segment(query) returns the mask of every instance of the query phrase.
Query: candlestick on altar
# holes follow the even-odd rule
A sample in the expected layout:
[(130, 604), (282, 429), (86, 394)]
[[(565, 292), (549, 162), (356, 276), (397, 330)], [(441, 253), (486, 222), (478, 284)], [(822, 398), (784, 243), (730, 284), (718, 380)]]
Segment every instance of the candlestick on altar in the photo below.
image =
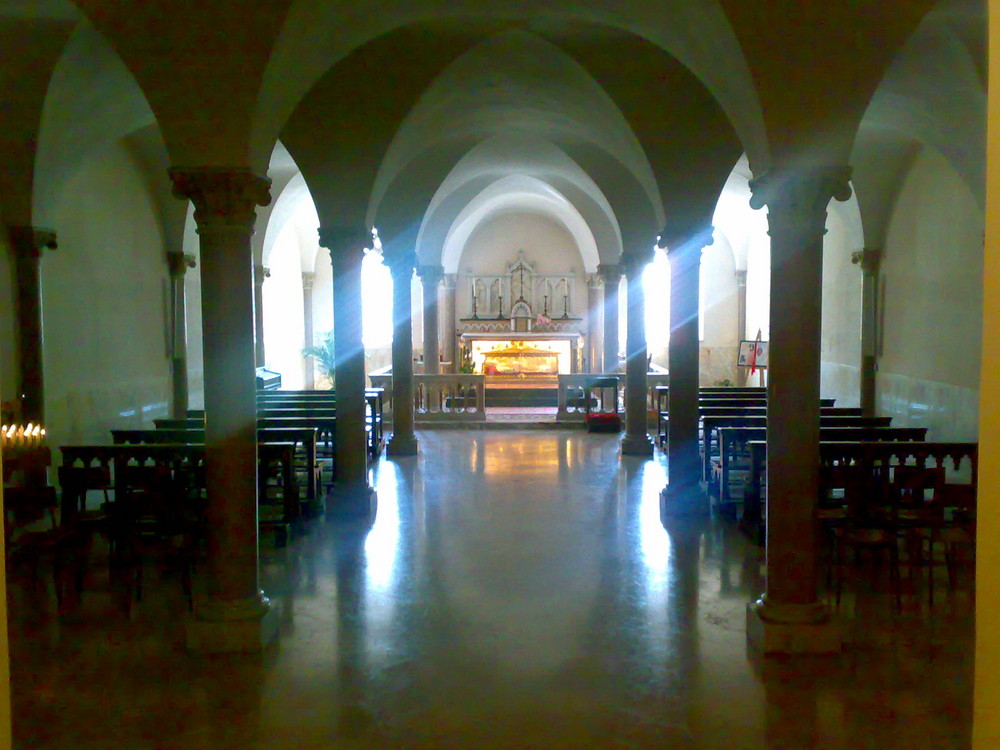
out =
[(568, 294), (562, 296), (564, 296), (564, 313), (563, 318), (568, 318)]

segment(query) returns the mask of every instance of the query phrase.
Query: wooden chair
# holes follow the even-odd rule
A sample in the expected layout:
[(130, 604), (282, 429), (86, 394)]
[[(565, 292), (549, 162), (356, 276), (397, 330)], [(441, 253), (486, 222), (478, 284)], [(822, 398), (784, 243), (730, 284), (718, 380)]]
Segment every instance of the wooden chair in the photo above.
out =
[(889, 487), (889, 506), (890, 519), (899, 539), (907, 551), (907, 559), (912, 579), (916, 570), (926, 567), (928, 572), (927, 579), (928, 602), (931, 607), (934, 603), (934, 544), (938, 542), (945, 525), (944, 513), (940, 493), (945, 481), (944, 466), (932, 467), (913, 465), (897, 465), (892, 468), (892, 481)]
[(852, 551), (855, 574), (860, 565), (862, 553), (868, 551), (873, 579), (877, 576), (879, 555), (885, 554), (888, 558), (890, 584), (893, 590), (897, 612), (901, 610), (901, 598), (899, 580), (899, 564), (896, 533), (891, 523), (879, 511), (883, 495), (880, 483), (869, 465), (860, 463), (825, 466), (821, 476), (822, 493), (817, 510), (817, 518), (828, 539), (831, 561), (828, 568), (828, 582), (832, 573), (836, 578), (834, 585), (836, 606), (840, 607), (847, 554)]

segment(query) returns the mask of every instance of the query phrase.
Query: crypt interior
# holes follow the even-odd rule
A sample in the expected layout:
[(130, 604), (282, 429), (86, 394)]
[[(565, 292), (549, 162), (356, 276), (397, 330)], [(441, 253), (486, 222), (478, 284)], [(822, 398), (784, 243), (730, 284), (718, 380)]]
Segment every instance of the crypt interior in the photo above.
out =
[[(988, 6), (976, 0), (887, 0), (829, 7), (789, 0), (754, 7), (739, 0), (514, 4), (314, 2), (11, 0), (0, 2), (0, 154), (0, 397), (7, 422), (44, 426), (44, 438), (0, 439), (6, 462), (43, 448), (48, 466), (21, 478), (45, 485), (61, 514), (7, 534), (8, 733), (12, 748), (370, 747), (991, 748), (1000, 743), (998, 552), (989, 541), (999, 500), (993, 399), (998, 263), (988, 123)], [(140, 584), (121, 605), (114, 536), (97, 523), (86, 529), (86, 556), (57, 546), (22, 564), (21, 541), (68, 526), (70, 456), (169, 419), (198, 421), (204, 539), (179, 571), (159, 558), (138, 563)], [(888, 547), (838, 562), (842, 525), (828, 548), (816, 516), (830, 408), (920, 435), (946, 483), (972, 489), (976, 528), (964, 549), (894, 536)], [(303, 516), (276, 535), (264, 520), (266, 410), (257, 377), (277, 377), (287, 393), (325, 392), (314, 418), (329, 420), (328, 448), (302, 497)], [(752, 482), (734, 482), (736, 501), (724, 497), (699, 405), (711, 388), (757, 389), (766, 402), (766, 505), (752, 529), (746, 524)], [(613, 433), (584, 430), (604, 403), (587, 389), (612, 378)], [(766, 367), (740, 365), (741, 341), (768, 343)], [(83, 489), (81, 523), (109, 498), (96, 484)], [(60, 590), (61, 565), (82, 571), (74, 594)], [(4, 472), (9, 507), (22, 494)]]

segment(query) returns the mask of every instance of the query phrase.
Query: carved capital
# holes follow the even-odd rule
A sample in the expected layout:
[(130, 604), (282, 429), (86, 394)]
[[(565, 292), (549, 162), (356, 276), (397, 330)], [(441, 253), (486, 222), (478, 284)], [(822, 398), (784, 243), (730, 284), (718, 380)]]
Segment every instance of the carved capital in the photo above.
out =
[(621, 257), (619, 266), (625, 276), (631, 279), (640, 276), (648, 265), (653, 259), (654, 251), (651, 246), (648, 251), (623, 253)]
[(588, 284), (588, 289), (595, 290), (600, 288), (602, 281), (601, 276), (597, 273), (596, 273), (586, 275), (587, 286)]
[(302, 272), (302, 282), (303, 290), (308, 291), (312, 289), (314, 284), (316, 274), (312, 272)]
[(194, 216), (199, 232), (205, 229), (233, 229), (252, 233), (256, 216), (256, 207), (270, 204), (270, 180), (243, 168), (204, 167), (191, 169), (183, 168), (171, 168), (168, 172), (173, 184), (173, 193), (176, 197), (190, 199), (195, 208)]
[(373, 243), (372, 230), (351, 226), (325, 226), (318, 229), (320, 246), (327, 248), (330, 252), (332, 261), (335, 261), (338, 256), (355, 254), (359, 262), (363, 257), (365, 248), (370, 247)]
[(881, 251), (873, 248), (865, 248), (861, 250), (853, 252), (851, 257), (852, 264), (859, 265), (864, 274), (878, 274), (881, 258)]
[(442, 265), (421, 265), (416, 268), (418, 276), (420, 277), (425, 287), (436, 287), (444, 277), (444, 270)]
[(445, 291), (455, 291), (457, 284), (457, 274), (443, 274), (442, 285)]
[(850, 182), (851, 168), (847, 166), (817, 166), (803, 168), (773, 170), (750, 182), (751, 194), (750, 206), (757, 209), (766, 205), (768, 209), (768, 220), (771, 233), (777, 231), (824, 232), (829, 200), (847, 201), (852, 195)]
[(194, 255), (188, 254), (178, 251), (166, 252), (167, 261), (170, 275), (175, 278), (181, 278), (185, 275), (187, 268), (194, 268), (196, 265), (196, 260)]
[(623, 272), (621, 266), (617, 264), (600, 264), (597, 268), (597, 273), (602, 280), (605, 286), (617, 284), (620, 280)]
[(383, 252), (383, 262), (389, 269), (395, 284), (402, 280), (408, 280), (412, 278), (413, 271), (416, 266), (416, 257), (413, 249), (407, 250), (387, 252)]
[(271, 273), (270, 268), (265, 266), (262, 264), (254, 264), (254, 282), (259, 286), (263, 286), (265, 279), (270, 278)]
[(699, 228), (683, 227), (675, 226), (675, 222), (668, 222), (657, 239), (657, 247), (667, 250), (668, 254), (686, 251), (690, 249), (696, 250), (699, 258), (702, 250), (714, 244), (714, 227), (710, 225), (705, 225)]
[(57, 249), (56, 233), (52, 230), (29, 226), (11, 226), (9, 230), (9, 236), (15, 255), (20, 258), (40, 258), (44, 249)]

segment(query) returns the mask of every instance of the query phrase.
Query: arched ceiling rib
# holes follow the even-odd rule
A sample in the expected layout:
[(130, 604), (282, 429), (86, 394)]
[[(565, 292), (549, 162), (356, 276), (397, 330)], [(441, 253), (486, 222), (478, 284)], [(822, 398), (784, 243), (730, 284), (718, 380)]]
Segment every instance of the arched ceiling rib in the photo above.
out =
[[(723, 109), (751, 157), (767, 162), (766, 134), (750, 73), (735, 35), (717, 0), (666, 0), (657, 3), (635, 0), (626, 3), (601, 0), (582, 4), (573, 0), (557, 0), (543, 4), (502, 4), (491, 7), (491, 22), (482, 21), (482, 4), (476, 0), (454, 0), (445, 7), (430, 0), (379, 6), (376, 13), (362, 0), (332, 4), (323, 0), (294, 0), (264, 75), (256, 112), (252, 142), (257, 150), (267, 148), (303, 99), (333, 67), (366, 44), (411, 25), (425, 29), (423, 51), (429, 50), (458, 33), (482, 37), (506, 28), (519, 28), (549, 36), (569, 23), (574, 25), (576, 41), (582, 45), (600, 26), (638, 36), (676, 57), (704, 83)], [(621, 50), (619, 60), (628, 60), (628, 50)], [(402, 69), (414, 58), (402, 58)], [(368, 81), (376, 86), (381, 82), (373, 77)]]
[[(502, 214), (511, 213), (534, 213), (548, 217), (565, 227), (572, 237), (580, 253), (586, 272), (594, 272), (600, 260), (597, 245), (589, 226), (570, 201), (550, 185), (536, 178), (523, 175), (511, 175), (493, 183), (465, 204), (464, 208), (449, 226), (440, 254), (440, 262), (449, 274), (457, 271), (465, 245), (474, 230), (482, 224)], [(421, 251), (423, 235), (418, 240), (418, 254), (423, 262)]]

